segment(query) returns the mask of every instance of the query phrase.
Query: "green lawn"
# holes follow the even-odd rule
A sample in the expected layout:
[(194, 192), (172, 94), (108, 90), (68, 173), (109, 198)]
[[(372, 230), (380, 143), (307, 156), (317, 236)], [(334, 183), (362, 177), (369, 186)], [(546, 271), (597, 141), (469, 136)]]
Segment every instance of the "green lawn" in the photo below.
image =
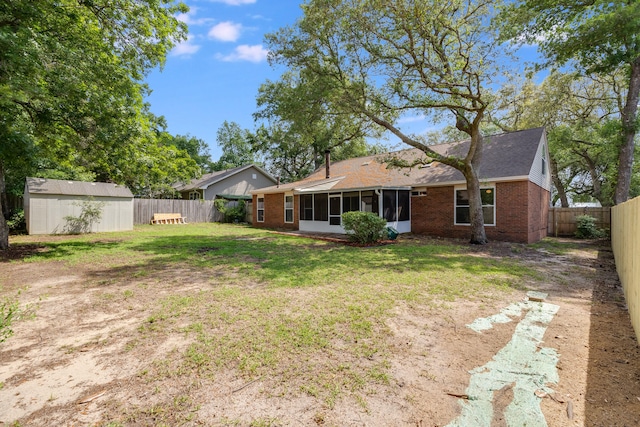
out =
[[(129, 351), (177, 333), (189, 343), (176, 354), (169, 354), (152, 362), (140, 375), (141, 380), (153, 383), (174, 377), (213, 378), (222, 370), (234, 372), (248, 382), (258, 378), (271, 381), (273, 394), (304, 393), (314, 397), (331, 409), (340, 398), (350, 396), (366, 408), (366, 396), (379, 386), (388, 384), (391, 352), (387, 322), (397, 307), (421, 308), (427, 316), (430, 310), (444, 310), (458, 299), (490, 299), (522, 288), (524, 280), (539, 280), (535, 272), (510, 259), (479, 255), (468, 246), (446, 241), (421, 241), (401, 238), (396, 244), (363, 248), (279, 234), (242, 226), (211, 224), (191, 224), (183, 226), (140, 226), (129, 232), (38, 239), (35, 235), (12, 239), (13, 246), (35, 245), (33, 253), (20, 262), (43, 263), (55, 261), (78, 267), (109, 271), (108, 277), (103, 280), (122, 285), (118, 294), (103, 294), (110, 304), (125, 306), (170, 280), (170, 293), (147, 300), (146, 314), (127, 344)], [(197, 409), (197, 403), (160, 409), (172, 415), (168, 423)], [(195, 277), (204, 285), (195, 290), (184, 289)], [(141, 414), (129, 415), (129, 422), (140, 421)]]

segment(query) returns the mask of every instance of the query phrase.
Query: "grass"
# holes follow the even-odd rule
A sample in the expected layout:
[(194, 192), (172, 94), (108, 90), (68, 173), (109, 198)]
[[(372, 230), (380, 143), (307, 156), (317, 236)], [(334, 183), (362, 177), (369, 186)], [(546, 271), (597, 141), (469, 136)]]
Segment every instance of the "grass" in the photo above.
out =
[[(138, 325), (138, 334), (126, 347), (129, 352), (146, 343), (150, 345), (168, 335), (182, 336), (187, 344), (182, 348), (150, 363), (138, 377), (145, 381), (160, 383), (169, 378), (203, 378), (215, 381), (220, 372), (232, 371), (246, 383), (259, 379), (271, 384), (267, 392), (274, 395), (305, 394), (321, 401), (329, 409), (348, 395), (366, 409), (366, 396), (391, 383), (388, 320), (397, 306), (421, 308), (426, 314), (458, 299), (490, 298), (496, 294), (519, 289), (523, 280), (537, 277), (535, 273), (510, 260), (469, 255), (469, 248), (451, 243), (427, 243), (402, 241), (394, 245), (360, 248), (273, 233), (241, 226), (213, 224), (190, 224), (185, 226), (141, 226), (130, 232), (71, 236), (40, 243), (32, 236), (14, 240), (13, 245), (36, 245), (37, 249), (22, 261), (34, 263), (57, 261), (105, 270), (97, 284), (123, 284), (123, 291), (98, 293), (104, 303), (125, 304), (161, 286), (169, 287), (169, 294), (155, 299), (149, 309), (151, 313)], [(139, 408), (129, 420), (144, 417), (171, 423), (190, 417), (195, 405), (185, 395), (174, 400)], [(185, 290), (180, 285), (195, 278), (201, 283), (199, 290)], [(276, 419), (255, 419), (251, 425), (276, 425)]]

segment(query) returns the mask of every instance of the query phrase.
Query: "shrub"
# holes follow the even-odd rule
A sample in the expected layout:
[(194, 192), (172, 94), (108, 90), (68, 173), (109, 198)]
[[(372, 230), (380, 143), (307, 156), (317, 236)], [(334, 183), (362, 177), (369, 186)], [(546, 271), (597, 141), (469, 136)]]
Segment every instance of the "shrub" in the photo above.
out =
[(11, 327), (12, 322), (19, 316), (19, 308), (17, 300), (11, 300), (7, 298), (4, 301), (0, 302), (0, 343), (4, 342), (7, 339), (12, 335), (13, 335), (13, 331)]
[(342, 218), (343, 226), (346, 232), (353, 241), (360, 243), (374, 243), (386, 238), (387, 234), (386, 226), (387, 224), (386, 220), (371, 212), (351, 211), (342, 214)]
[(231, 223), (244, 222), (246, 217), (246, 204), (243, 200), (239, 200), (235, 206), (229, 206), (229, 202), (224, 199), (217, 199), (213, 202), (215, 207), (223, 216), (223, 222)]
[(588, 215), (581, 215), (576, 217), (577, 230), (575, 233), (575, 237), (583, 239), (591, 239), (604, 237), (606, 236), (606, 232), (597, 228), (596, 225), (596, 218), (592, 217)]
[(10, 231), (10, 233), (15, 234), (24, 233), (26, 230), (26, 222), (24, 214), (24, 210), (20, 209), (15, 211), (7, 221), (7, 225)]
[(81, 212), (78, 217), (72, 216), (65, 216), (66, 223), (64, 230), (66, 233), (73, 234), (89, 233), (94, 223), (99, 222), (102, 217), (103, 209), (105, 205), (105, 202), (98, 202), (93, 200), (90, 196), (88, 199), (82, 202), (77, 202), (72, 204), (81, 208)]

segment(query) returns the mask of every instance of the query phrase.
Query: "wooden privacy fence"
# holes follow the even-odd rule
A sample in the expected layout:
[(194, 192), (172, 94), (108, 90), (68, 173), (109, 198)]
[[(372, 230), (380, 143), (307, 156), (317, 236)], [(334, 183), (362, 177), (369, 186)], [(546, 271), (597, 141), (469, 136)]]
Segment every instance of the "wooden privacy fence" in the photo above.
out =
[[(150, 224), (154, 214), (163, 213), (178, 213), (185, 218), (187, 223), (210, 222), (218, 222), (223, 220), (223, 216), (215, 207), (213, 201), (195, 200), (167, 199), (140, 199), (136, 198), (134, 201), (134, 224)], [(246, 204), (247, 215), (245, 221), (251, 224), (252, 220), (252, 206), (249, 200)], [(238, 205), (238, 201), (229, 201), (226, 206), (231, 207)]]
[(616, 206), (612, 210), (612, 248), (614, 253), (616, 268), (623, 287), (629, 312), (638, 342), (640, 343), (640, 197)]
[(611, 207), (605, 207), (556, 208), (555, 208), (549, 208), (548, 235), (553, 236), (573, 236), (577, 230), (576, 221), (577, 216), (587, 215), (596, 218), (596, 227), (600, 229), (611, 229)]
[(140, 199), (136, 198), (134, 201), (134, 224), (149, 224), (154, 214), (159, 213), (179, 213), (184, 217), (188, 223), (205, 222), (216, 222), (222, 220), (222, 214), (216, 210), (213, 201), (170, 199)]

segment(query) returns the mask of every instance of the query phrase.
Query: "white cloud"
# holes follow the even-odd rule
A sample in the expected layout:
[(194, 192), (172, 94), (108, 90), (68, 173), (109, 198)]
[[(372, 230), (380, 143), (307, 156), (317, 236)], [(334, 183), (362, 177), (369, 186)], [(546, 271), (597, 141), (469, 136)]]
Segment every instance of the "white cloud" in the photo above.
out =
[(236, 47), (235, 51), (229, 55), (226, 56), (222, 55), (217, 55), (218, 59), (226, 62), (230, 62), (247, 61), (257, 63), (266, 60), (268, 54), (268, 50), (264, 49), (263, 45), (255, 45), (251, 46), (247, 45), (241, 45)]
[(201, 46), (192, 43), (193, 36), (188, 36), (187, 40), (179, 43), (172, 49), (171, 54), (173, 56), (181, 56), (188, 57), (195, 53), (199, 50)]
[(208, 36), (214, 39), (221, 41), (229, 42), (233, 42), (237, 41), (240, 36), (242, 29), (242, 24), (234, 23), (230, 21), (226, 21), (218, 24), (211, 28), (208, 33)]
[(198, 12), (198, 7), (190, 7), (189, 12), (176, 15), (176, 19), (189, 25), (194, 26), (204, 25), (213, 21), (213, 18), (197, 18), (195, 17)]
[(252, 4), (256, 2), (256, 0), (210, 0), (214, 2), (224, 3), (228, 5), (237, 6), (247, 4)]
[(401, 117), (398, 121), (398, 123), (406, 123), (417, 122), (422, 121), (426, 119), (426, 115), (421, 115), (417, 116), (407, 116)]

